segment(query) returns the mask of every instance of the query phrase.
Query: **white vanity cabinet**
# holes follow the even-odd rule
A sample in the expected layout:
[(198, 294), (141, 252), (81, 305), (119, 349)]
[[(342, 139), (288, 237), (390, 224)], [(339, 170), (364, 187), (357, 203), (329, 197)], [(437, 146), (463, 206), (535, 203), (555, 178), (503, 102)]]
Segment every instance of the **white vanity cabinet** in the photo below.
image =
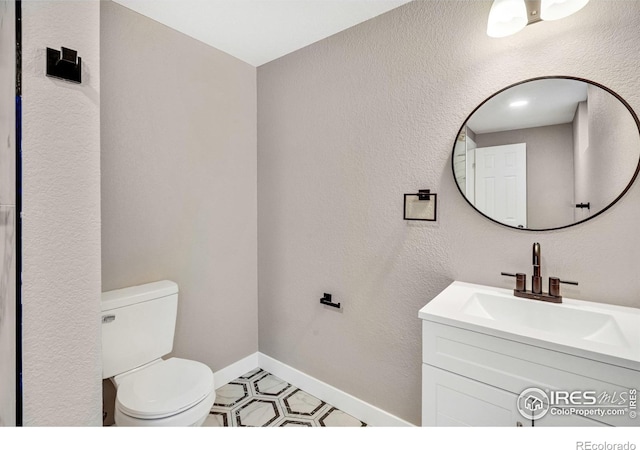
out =
[[(422, 426), (640, 426), (640, 419), (629, 413), (637, 410), (632, 403), (627, 403), (626, 413), (620, 415), (592, 416), (587, 417), (575, 414), (560, 415), (549, 412), (538, 420), (527, 419), (519, 411), (517, 405), (518, 396), (528, 388), (537, 388), (546, 392), (588, 392), (619, 394), (640, 387), (640, 372), (634, 360), (612, 360), (610, 355), (599, 355), (537, 339), (530, 339), (517, 333), (506, 332), (497, 325), (493, 328), (484, 323), (465, 318), (464, 314), (447, 316), (432, 302), (451, 300), (445, 295), (435, 299), (421, 310), (419, 316), (422, 320)], [(464, 288), (476, 286), (464, 284)], [(542, 331), (539, 336), (547, 337)]]

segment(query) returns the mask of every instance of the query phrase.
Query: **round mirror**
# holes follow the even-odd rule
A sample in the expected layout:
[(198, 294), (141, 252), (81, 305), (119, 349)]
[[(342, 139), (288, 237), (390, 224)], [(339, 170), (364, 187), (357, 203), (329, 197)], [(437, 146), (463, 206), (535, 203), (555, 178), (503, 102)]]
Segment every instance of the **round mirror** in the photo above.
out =
[(538, 231), (564, 228), (590, 219), (605, 211), (624, 195), (635, 179), (640, 168), (640, 124), (635, 113), (623, 99), (610, 89), (591, 81), (570, 77), (543, 77), (524, 81), (508, 87), (491, 96), (473, 111), (461, 128), (453, 148), (452, 165), (454, 177), (463, 196), (476, 210), (491, 220), (510, 227)]

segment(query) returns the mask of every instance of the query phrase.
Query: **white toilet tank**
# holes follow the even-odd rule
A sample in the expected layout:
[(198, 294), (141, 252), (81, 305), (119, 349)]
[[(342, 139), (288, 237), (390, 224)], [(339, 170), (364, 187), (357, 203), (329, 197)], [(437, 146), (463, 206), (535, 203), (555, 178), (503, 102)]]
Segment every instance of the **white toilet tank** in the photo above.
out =
[(172, 351), (177, 311), (178, 287), (176, 283), (166, 280), (102, 293), (102, 341), (103, 379), (123, 373), (157, 359)]

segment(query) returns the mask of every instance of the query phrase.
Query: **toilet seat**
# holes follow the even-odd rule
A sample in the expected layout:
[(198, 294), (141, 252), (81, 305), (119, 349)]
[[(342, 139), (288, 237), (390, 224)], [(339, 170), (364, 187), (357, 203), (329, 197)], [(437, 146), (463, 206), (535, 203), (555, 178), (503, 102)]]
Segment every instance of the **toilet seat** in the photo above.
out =
[(177, 358), (171, 358), (166, 360), (160, 360), (143, 368), (117, 377), (116, 408), (125, 415), (135, 419), (145, 420), (162, 419), (179, 414), (192, 408), (211, 396), (214, 392), (213, 373), (209, 367), (199, 362)]

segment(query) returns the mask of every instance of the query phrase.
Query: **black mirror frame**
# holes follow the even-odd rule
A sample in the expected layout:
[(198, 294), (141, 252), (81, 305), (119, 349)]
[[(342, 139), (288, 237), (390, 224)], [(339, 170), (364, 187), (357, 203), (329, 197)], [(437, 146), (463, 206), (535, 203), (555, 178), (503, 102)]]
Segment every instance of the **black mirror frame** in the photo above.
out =
[(559, 230), (567, 228), (584, 223), (597, 217), (609, 209), (623, 197), (631, 187), (640, 173), (640, 156), (634, 173), (628, 184), (620, 194), (607, 206), (588, 218), (567, 225), (556, 227), (535, 229), (525, 228), (521, 228), (505, 224), (494, 219), (488, 216), (476, 208), (467, 198), (463, 192), (455, 176), (454, 163), (454, 157), (456, 142), (458, 137), (463, 130), (469, 120), (477, 110), (481, 108), (486, 102), (503, 92), (513, 87), (529, 82), (548, 79), (563, 79), (579, 81), (598, 87), (612, 95), (622, 103), (627, 109), (633, 118), (640, 136), (640, 121), (636, 113), (624, 99), (614, 91), (609, 88), (598, 83), (590, 80), (578, 77), (558, 75), (559, 76), (545, 76), (532, 78), (517, 82), (505, 87), (494, 93), (479, 104), (467, 117), (459, 129), (455, 137), (451, 157), (451, 166), (452, 172), (456, 186), (461, 195), (468, 204), (477, 212), (484, 217), (493, 222), (513, 230), (536, 232)]

